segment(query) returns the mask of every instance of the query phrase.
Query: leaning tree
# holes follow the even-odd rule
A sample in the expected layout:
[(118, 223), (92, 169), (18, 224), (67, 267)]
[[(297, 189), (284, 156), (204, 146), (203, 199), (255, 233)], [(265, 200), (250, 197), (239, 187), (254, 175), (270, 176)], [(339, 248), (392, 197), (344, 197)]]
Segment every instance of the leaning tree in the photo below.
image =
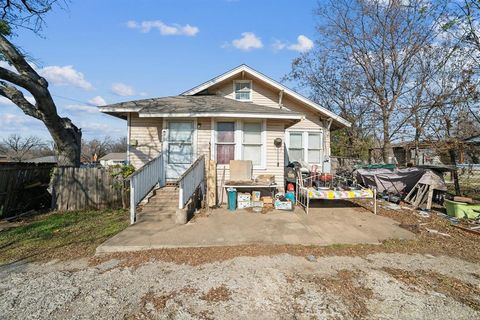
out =
[[(51, 10), (53, 4), (58, 2), (54, 0), (11, 0), (9, 1), (1, 1), (0, 12), (2, 19), (0, 23), (0, 58), (8, 63), (12, 68), (0, 67), (0, 95), (10, 100), (27, 115), (42, 121), (48, 130), (56, 146), (59, 166), (79, 166), (80, 162), (81, 142), (81, 130), (74, 125), (70, 119), (59, 115), (54, 101), (48, 87), (48, 82), (40, 76), (27, 60), (25, 54), (16, 46), (10, 40), (13, 34), (12, 29), (24, 27), (38, 33), (43, 25), (43, 15)], [(24, 92), (30, 93), (36, 102), (32, 103), (25, 98)]]

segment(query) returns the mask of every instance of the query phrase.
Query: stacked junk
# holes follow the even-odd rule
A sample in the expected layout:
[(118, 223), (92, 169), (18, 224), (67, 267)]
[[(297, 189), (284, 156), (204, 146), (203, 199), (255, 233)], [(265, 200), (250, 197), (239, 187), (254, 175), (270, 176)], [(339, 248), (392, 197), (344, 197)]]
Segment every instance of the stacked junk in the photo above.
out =
[(475, 203), (472, 199), (460, 197), (455, 197), (452, 199), (446, 199), (447, 189), (443, 176), (443, 172), (451, 170), (441, 167), (410, 167), (412, 168), (398, 169), (377, 168), (373, 169), (356, 169), (353, 173), (355, 179), (361, 184), (368, 187), (375, 187), (384, 200), (397, 204), (401, 201), (410, 204), (413, 208), (427, 211), (431, 209), (433, 203), (443, 204), (447, 210), (447, 214), (455, 219), (459, 218), (478, 219), (480, 216), (480, 204)]
[(401, 200), (412, 205), (415, 209), (419, 208), (423, 209), (430, 210), (433, 202), (442, 203), (447, 190), (447, 188), (441, 172), (431, 170), (417, 167), (398, 169), (392, 170), (383, 168), (371, 169), (358, 169), (353, 172), (354, 176), (359, 183), (367, 187), (373, 187), (377, 189), (377, 193), (381, 195), (384, 200), (398, 204)]

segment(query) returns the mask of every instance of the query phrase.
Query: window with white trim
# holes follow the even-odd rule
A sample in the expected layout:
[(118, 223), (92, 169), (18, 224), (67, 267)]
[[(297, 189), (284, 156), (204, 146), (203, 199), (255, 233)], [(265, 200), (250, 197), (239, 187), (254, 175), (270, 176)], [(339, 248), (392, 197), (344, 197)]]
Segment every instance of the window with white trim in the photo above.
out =
[(254, 166), (262, 166), (262, 122), (245, 122), (243, 125), (243, 147), (242, 156), (243, 160), (251, 160)]
[(218, 121), (212, 121), (214, 131), (212, 131), (212, 143), (214, 146), (211, 159), (215, 159), (219, 165), (228, 165), (231, 160), (251, 160), (254, 168), (259, 169), (264, 169), (266, 164), (266, 120), (235, 120), (222, 120)]
[(218, 164), (229, 164), (230, 160), (235, 160), (235, 122), (231, 121), (229, 122), (217, 122), (216, 127), (216, 135), (215, 148), (216, 160)]
[(308, 163), (311, 164), (319, 164), (321, 161), (321, 134), (319, 133), (309, 132), (308, 135)]
[(303, 133), (301, 132), (290, 132), (289, 135), (289, 149), (288, 147), (289, 155), (289, 160), (290, 162), (297, 161), (303, 161), (304, 159), (303, 135)]
[(299, 161), (304, 161), (310, 164), (321, 164), (322, 160), (322, 133), (318, 131), (288, 131), (288, 145), (287, 143), (288, 151), (288, 162)]
[(252, 99), (252, 82), (249, 80), (236, 80), (238, 81), (234, 81), (234, 89), (235, 99), (241, 101), (251, 101)]

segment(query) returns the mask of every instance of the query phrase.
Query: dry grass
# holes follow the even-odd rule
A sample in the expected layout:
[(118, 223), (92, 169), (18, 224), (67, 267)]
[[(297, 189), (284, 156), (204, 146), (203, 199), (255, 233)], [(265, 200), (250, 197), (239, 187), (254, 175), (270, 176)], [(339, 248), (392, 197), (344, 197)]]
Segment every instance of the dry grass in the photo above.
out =
[(174, 297), (175, 293), (165, 294), (167, 295), (161, 295), (159, 296), (152, 292), (149, 292), (141, 298), (141, 304), (145, 310), (147, 304), (151, 303), (157, 311), (162, 311), (166, 306), (167, 301), (172, 298)]
[(353, 319), (365, 319), (368, 315), (367, 301), (373, 297), (373, 291), (369, 288), (365, 288), (358, 283), (358, 279), (362, 277), (362, 273), (358, 271), (355, 272), (350, 270), (340, 270), (335, 277), (329, 278), (314, 278), (310, 280), (321, 286), (341, 299), (342, 303), (347, 307)]
[(390, 268), (381, 269), (389, 274), (399, 281), (418, 289), (428, 292), (434, 291), (445, 295), (453, 299), (478, 311), (480, 311), (480, 288), (468, 283), (466, 283), (455, 278), (449, 277), (435, 272), (422, 270), (412, 271), (408, 271), (400, 269)]
[(210, 302), (222, 302), (230, 300), (231, 296), (231, 292), (230, 291), (225, 285), (221, 285), (221, 286), (215, 288), (211, 288), (210, 290), (200, 297), (200, 299)]

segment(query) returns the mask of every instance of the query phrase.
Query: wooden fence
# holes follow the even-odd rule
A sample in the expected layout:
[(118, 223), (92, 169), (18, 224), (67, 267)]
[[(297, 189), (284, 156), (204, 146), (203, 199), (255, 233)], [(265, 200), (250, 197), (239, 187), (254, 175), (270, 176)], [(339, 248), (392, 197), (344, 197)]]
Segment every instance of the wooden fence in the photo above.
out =
[(52, 186), (54, 207), (58, 210), (79, 210), (90, 209), (121, 208), (127, 206), (128, 195), (125, 194), (125, 190), (122, 179), (113, 175), (119, 172), (119, 168), (110, 169), (98, 168), (57, 168), (52, 179)]
[(0, 163), (0, 218), (5, 218), (14, 216), (32, 209), (36, 209), (49, 208), (51, 204), (51, 197), (47, 190), (49, 184), (51, 172), (53, 168), (53, 164), (10, 163)]

